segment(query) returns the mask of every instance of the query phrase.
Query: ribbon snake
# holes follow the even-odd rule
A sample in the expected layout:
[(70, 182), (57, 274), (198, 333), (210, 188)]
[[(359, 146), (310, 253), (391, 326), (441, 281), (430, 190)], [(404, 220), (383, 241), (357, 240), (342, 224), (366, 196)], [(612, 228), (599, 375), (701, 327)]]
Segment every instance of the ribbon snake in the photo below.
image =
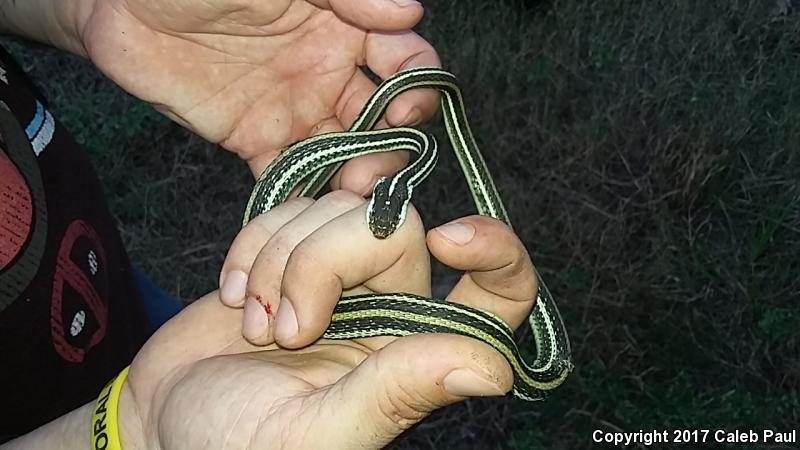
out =
[[(255, 184), (244, 214), (243, 226), (252, 219), (286, 200), (294, 188), (305, 182), (300, 195), (315, 196), (343, 162), (357, 156), (398, 150), (411, 151), (413, 156), (409, 165), (391, 177), (382, 177), (375, 186), (367, 210), (366, 222), (376, 238), (387, 238), (404, 222), (408, 205), (414, 189), (431, 173), (438, 159), (437, 144), (433, 136), (412, 128), (372, 129), (392, 99), (402, 92), (416, 88), (431, 88), (442, 92), (441, 103), (446, 130), (470, 190), (479, 214), (495, 218), (511, 226), (508, 215), (469, 127), (460, 87), (452, 73), (436, 68), (416, 68), (400, 72), (384, 81), (369, 100), (349, 130), (315, 136), (291, 145), (267, 167)], [(520, 354), (512, 329), (498, 317), (488, 312), (456, 303), (403, 293), (357, 295), (340, 299), (335, 308), (331, 323), (323, 337), (329, 339), (348, 339), (378, 336), (402, 336), (417, 333), (456, 333), (481, 340), (500, 352), (510, 364), (514, 373), (514, 396), (529, 401), (542, 399), (565, 380), (572, 368), (570, 346), (563, 322), (550, 292), (539, 276), (537, 298), (528, 320), (535, 344), (535, 359), (527, 363)]]

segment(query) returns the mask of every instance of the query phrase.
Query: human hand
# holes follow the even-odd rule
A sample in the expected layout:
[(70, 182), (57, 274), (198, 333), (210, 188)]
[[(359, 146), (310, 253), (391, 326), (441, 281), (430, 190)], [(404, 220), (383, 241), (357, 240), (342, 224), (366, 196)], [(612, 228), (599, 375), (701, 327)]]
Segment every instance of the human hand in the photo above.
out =
[[(314, 134), (344, 130), (352, 122), (376, 86), (358, 67), (366, 66), (383, 79), (407, 67), (440, 65), (436, 51), (422, 38), (410, 30), (422, 17), (423, 7), (416, 1), (369, 0), (249, 1), (227, 0), (93, 0), (92, 6), (80, 8), (81, 35), (87, 56), (109, 77), (132, 94), (154, 105), (158, 110), (207, 139), (240, 155), (257, 176), (287, 145)], [(362, 158), (346, 163), (333, 185), (366, 195), (379, 175), (390, 175), (405, 164), (406, 157), (400, 154), (385, 154)], [(389, 106), (385, 118), (389, 126), (413, 125), (434, 114), (439, 96), (431, 90), (404, 93)]]
[[(512, 374), (507, 362), (487, 344), (461, 336), (436, 334), (340, 341), (316, 341), (330, 318), (330, 312), (342, 292), (401, 291), (429, 295), (429, 270), (425, 239), (418, 216), (410, 209), (406, 224), (387, 240), (375, 240), (363, 224), (364, 202), (352, 194), (335, 193), (312, 204), (308, 199), (294, 199), (266, 213), (255, 223), (248, 237), (266, 242), (257, 248), (271, 249), (274, 261), (264, 252), (251, 265), (253, 287), (273, 298), (288, 297), (297, 316), (298, 333), (283, 337), (280, 324), (275, 332), (281, 345), (301, 350), (254, 346), (242, 338), (239, 326), (244, 310), (222, 306), (215, 292), (196, 302), (158, 331), (136, 358), (122, 394), (120, 417), (141, 418), (121, 424), (125, 447), (208, 448), (379, 448), (439, 407), (476, 395), (500, 395), (511, 388)], [(506, 226), (492, 219), (473, 215), (427, 233), (427, 247), (442, 263), (468, 271), (447, 299), (491, 311), (515, 327), (526, 317), (536, 293), (536, 278), (524, 247)], [(278, 322), (287, 303), (277, 302)]]

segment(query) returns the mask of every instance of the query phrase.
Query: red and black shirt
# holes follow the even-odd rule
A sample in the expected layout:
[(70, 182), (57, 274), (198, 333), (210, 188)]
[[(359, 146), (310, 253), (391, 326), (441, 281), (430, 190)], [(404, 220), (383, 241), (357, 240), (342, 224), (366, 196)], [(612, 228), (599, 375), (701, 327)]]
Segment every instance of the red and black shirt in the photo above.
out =
[(101, 187), (87, 159), (69, 133), (59, 124), (23, 73), (5, 52), (0, 52), (0, 384), (4, 389), (3, 400), (4, 420), (0, 421), (0, 443), (27, 432), (95, 398), (104, 384), (130, 362), (151, 331), (131, 275), (131, 268), (115, 225), (104, 201)]

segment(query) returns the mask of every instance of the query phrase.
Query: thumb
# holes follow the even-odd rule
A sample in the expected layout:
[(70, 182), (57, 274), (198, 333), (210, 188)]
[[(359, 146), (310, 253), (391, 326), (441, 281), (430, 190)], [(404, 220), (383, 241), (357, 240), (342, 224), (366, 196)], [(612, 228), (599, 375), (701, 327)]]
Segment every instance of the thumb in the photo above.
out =
[[(511, 389), (513, 380), (511, 368), (501, 355), (482, 342), (461, 336), (446, 334), (426, 334), (402, 337), (372, 354), (355, 369), (322, 394), (315, 425), (311, 427), (320, 441), (308, 448), (382, 448), (401, 433), (437, 409), (474, 396), (501, 396)], [(356, 427), (341, 427), (347, 423), (360, 425)]]
[(417, 0), (308, 0), (317, 7), (331, 10), (341, 19), (365, 30), (386, 31), (402, 31), (410, 29), (419, 22), (423, 13), (423, 6)]

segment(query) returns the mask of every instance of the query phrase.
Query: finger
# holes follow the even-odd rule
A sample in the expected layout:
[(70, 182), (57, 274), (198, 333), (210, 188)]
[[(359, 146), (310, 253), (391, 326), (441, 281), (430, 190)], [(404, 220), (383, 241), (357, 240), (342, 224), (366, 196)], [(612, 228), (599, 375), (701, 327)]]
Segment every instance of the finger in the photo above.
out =
[(279, 306), (281, 281), (286, 264), (292, 252), (299, 243), (317, 229), (339, 216), (364, 203), (364, 199), (348, 191), (334, 191), (324, 196), (287, 222), (259, 247), (260, 251), (253, 262), (247, 287), (247, 297), (242, 328), (243, 336), (250, 342), (257, 345), (266, 345), (272, 342), (270, 322), (274, 320), (273, 312)]
[[(511, 389), (513, 380), (511, 369), (505, 360), (498, 353), (482, 342), (461, 336), (442, 334), (411, 335), (398, 339), (371, 355), (355, 369), (328, 390), (322, 391), (310, 399), (321, 401), (313, 409), (316, 418), (309, 428), (315, 430), (304, 444), (303, 448), (382, 448), (403, 431), (424, 418), (434, 410), (470, 397), (503, 395)], [(360, 424), (358, 427), (341, 427), (342, 423)]]
[[(390, 33), (372, 32), (367, 35), (366, 48), (366, 64), (380, 78), (385, 79), (402, 70), (417, 67), (441, 67), (441, 62), (438, 55), (432, 46), (420, 36), (412, 31)], [(437, 91), (430, 89), (414, 89), (399, 95), (388, 107), (385, 116), (386, 122), (391, 126), (415, 125), (429, 118), (436, 112), (439, 102), (439, 95)]]
[(336, 113), (339, 120), (349, 128), (361, 112), (370, 97), (375, 91), (377, 86), (369, 79), (363, 71), (357, 69), (347, 83), (336, 105)]
[(534, 303), (538, 287), (538, 279), (533, 265), (523, 244), (508, 226), (497, 220), (482, 216), (469, 216), (441, 226), (428, 232), (427, 241), (431, 254), (446, 265), (466, 272), (448, 296), (448, 300), (493, 312), (514, 328), (518, 327), (527, 316)]
[(344, 189), (357, 193), (363, 197), (370, 195), (379, 178), (392, 176), (408, 164), (409, 158), (408, 152), (397, 151), (363, 156), (347, 161), (331, 180), (331, 189)]
[(331, 10), (341, 19), (365, 30), (385, 30), (385, 31), (410, 29), (419, 22), (423, 13), (423, 7), (418, 1), (412, 0), (310, 0), (311, 3), (321, 8)]
[[(371, 192), (374, 185), (380, 176), (391, 176), (407, 164), (409, 155), (405, 152), (391, 152), (364, 156), (347, 161), (331, 180), (331, 188), (336, 189), (345, 189), (366, 196)], [(356, 70), (353, 76), (347, 85), (336, 107), (338, 117), (340, 121), (349, 127), (361, 112), (376, 88), (375, 84), (360, 70)], [(382, 119), (375, 127), (384, 129), (387, 125)]]
[(246, 224), (235, 238), (227, 254), (221, 270), (219, 279), (220, 293), (220, 298), (224, 304), (234, 307), (241, 307), (245, 299), (245, 293), (251, 267), (259, 251), (272, 235), (285, 224), (313, 203), (313, 200), (303, 198), (288, 201), (275, 207), (266, 214), (259, 215)]
[(274, 337), (281, 346), (295, 348), (310, 344), (321, 336), (330, 323), (331, 314), (342, 292), (363, 283), (367, 289), (383, 292), (394, 292), (398, 291), (429, 295), (430, 287), (429, 260), (421, 220), (413, 207), (409, 206), (406, 222), (389, 238), (381, 240), (374, 238), (365, 222), (366, 204), (335, 219), (313, 233), (294, 249), (285, 268), (281, 289), (282, 298), (277, 311)]

